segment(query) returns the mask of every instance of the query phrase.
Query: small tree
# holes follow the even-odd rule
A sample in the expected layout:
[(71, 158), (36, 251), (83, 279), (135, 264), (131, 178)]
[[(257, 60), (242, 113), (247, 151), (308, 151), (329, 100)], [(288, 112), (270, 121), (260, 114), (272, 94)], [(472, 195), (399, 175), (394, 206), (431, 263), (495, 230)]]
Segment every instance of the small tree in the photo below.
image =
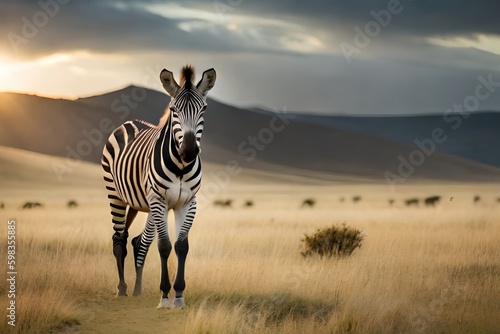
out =
[(328, 228), (320, 229), (312, 236), (305, 235), (305, 239), (302, 239), (305, 245), (305, 250), (301, 254), (305, 257), (317, 254), (321, 257), (325, 256), (330, 257), (346, 257), (352, 254), (355, 249), (361, 247), (361, 244), (364, 238), (360, 230), (342, 224), (342, 226), (333, 226)]

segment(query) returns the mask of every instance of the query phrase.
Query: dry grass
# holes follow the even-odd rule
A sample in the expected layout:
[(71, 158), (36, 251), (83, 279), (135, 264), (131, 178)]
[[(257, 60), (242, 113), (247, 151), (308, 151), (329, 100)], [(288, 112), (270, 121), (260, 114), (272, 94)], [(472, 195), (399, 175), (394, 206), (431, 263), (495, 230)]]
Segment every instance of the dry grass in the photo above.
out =
[[(436, 208), (390, 208), (385, 195), (371, 196), (357, 188), (352, 191), (364, 194), (362, 204), (338, 203), (339, 194), (324, 192), (314, 209), (300, 209), (303, 192), (266, 203), (274, 195), (254, 193), (253, 197), (259, 209), (219, 209), (208, 206), (199, 212), (190, 236), (190, 251), (187, 264), (186, 310), (155, 310), (159, 297), (159, 262), (155, 242), (149, 252), (144, 275), (144, 294), (140, 297), (114, 298), (117, 275), (111, 248), (112, 229), (105, 202), (79, 200), (80, 207), (73, 210), (49, 205), (44, 209), (29, 211), (8, 210), (3, 212), (18, 220), (18, 289), (17, 332), (36, 333), (79, 331), (83, 333), (127, 332), (132, 333), (176, 331), (180, 333), (362, 333), (439, 332), (456, 333), (500, 332), (500, 292), (500, 225), (497, 218), (500, 212), (500, 205), (474, 206), (471, 201), (444, 204)], [(303, 258), (300, 253), (303, 234), (344, 222), (361, 230), (365, 236), (363, 247), (344, 259)], [(134, 279), (131, 248), (126, 263), (126, 277), (131, 293)], [(138, 217), (131, 235), (139, 234), (144, 222), (144, 215)], [(4, 321), (0, 325), (0, 333), (13, 332)], [(6, 227), (3, 223), (0, 238), (5, 241)], [(6, 249), (2, 241), (2, 255)]]

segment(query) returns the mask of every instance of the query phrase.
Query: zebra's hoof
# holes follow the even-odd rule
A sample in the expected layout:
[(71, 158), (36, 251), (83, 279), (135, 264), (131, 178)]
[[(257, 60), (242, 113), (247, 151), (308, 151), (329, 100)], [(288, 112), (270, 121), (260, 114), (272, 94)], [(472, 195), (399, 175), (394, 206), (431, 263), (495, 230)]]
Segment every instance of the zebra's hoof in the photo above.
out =
[(125, 296), (129, 296), (128, 295), (126, 291), (127, 291), (127, 284), (124, 282), (120, 282), (117, 286), (117, 297)]
[(157, 309), (166, 308), (170, 309), (174, 307), (174, 302), (168, 298), (161, 298), (160, 302), (157, 307)]
[(176, 308), (183, 308), (187, 305), (185, 305), (184, 298), (182, 297), (178, 298), (176, 298), (174, 299), (174, 303), (173, 303)]

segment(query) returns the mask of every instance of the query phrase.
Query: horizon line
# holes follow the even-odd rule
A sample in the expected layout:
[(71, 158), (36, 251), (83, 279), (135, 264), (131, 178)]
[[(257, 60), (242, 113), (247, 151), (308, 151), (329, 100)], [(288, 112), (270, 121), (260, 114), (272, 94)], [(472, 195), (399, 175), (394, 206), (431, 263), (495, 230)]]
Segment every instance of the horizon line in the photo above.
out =
[[(287, 114), (298, 115), (336, 117), (381, 117), (415, 117), (436, 116), (440, 116), (444, 114), (444, 111), (427, 111), (407, 113), (377, 113), (341, 112), (331, 110), (333, 111), (287, 111)], [(16, 94), (58, 100), (77, 101), (81, 99), (91, 98), (113, 93), (132, 87), (144, 88), (145, 89), (168, 95), (162, 91), (157, 89), (136, 84), (130, 83), (115, 89), (108, 89), (103, 91), (81, 96), (53, 95), (27, 91), (0, 91), (0, 94)], [(223, 104), (237, 108), (255, 112), (260, 112), (275, 113), (275, 108), (259, 105), (258, 104), (242, 106), (235, 105), (221, 100), (217, 98), (210, 97), (210, 99)], [(500, 113), (500, 110), (489, 109), (483, 109), (470, 112), (470, 114), (489, 113)]]

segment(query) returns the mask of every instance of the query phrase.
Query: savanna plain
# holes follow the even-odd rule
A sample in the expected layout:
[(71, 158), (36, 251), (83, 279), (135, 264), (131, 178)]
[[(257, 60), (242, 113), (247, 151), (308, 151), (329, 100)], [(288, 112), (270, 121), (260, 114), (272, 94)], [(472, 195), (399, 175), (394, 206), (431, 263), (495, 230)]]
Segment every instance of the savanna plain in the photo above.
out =
[[(431, 182), (400, 186), (392, 192), (386, 185), (358, 184), (317, 185), (278, 183), (233, 182), (213, 196), (202, 201), (189, 237), (190, 247), (186, 268), (185, 309), (158, 310), (160, 266), (156, 243), (152, 244), (145, 264), (143, 294), (138, 297), (131, 297), (135, 276), (131, 243), (125, 272), (130, 297), (115, 297), (118, 278), (112, 250), (112, 229), (104, 190), (90, 185), (68, 185), (65, 191), (43, 187), (30, 189), (21, 186), (6, 188), (0, 237), (2, 254), (6, 254), (7, 219), (15, 218), (17, 239), (16, 327), (9, 326), (4, 315), (0, 327), (0, 333), (39, 333), (500, 333), (500, 205), (497, 201), (498, 184), (436, 184)], [(317, 229), (342, 224), (361, 229), (364, 236), (362, 247), (346, 258), (302, 257), (304, 234), (313, 234)], [(404, 200), (411, 197), (422, 198), (429, 195), (441, 195), (441, 201), (434, 207), (404, 205)], [(139, 214), (131, 229), (131, 237), (140, 234), (146, 218), (145, 214)], [(18, 208), (29, 199), (42, 200), (44, 207), (28, 210)], [(3, 315), (7, 306), (7, 284), (1, 283)], [(168, 262), (171, 276), (175, 273), (176, 258), (173, 252)], [(231, 207), (214, 206), (212, 200), (232, 200)], [(315, 198), (315, 206), (302, 208), (304, 198)], [(67, 208), (70, 197), (79, 202), (76, 208)], [(2, 255), (2, 278), (6, 273), (6, 255)], [(472, 199), (477, 193), (482, 197), (476, 204)], [(352, 200), (353, 196), (362, 196), (356, 204)], [(244, 205), (247, 200), (254, 201), (252, 206)], [(170, 223), (169, 228), (173, 235), (174, 224)]]

